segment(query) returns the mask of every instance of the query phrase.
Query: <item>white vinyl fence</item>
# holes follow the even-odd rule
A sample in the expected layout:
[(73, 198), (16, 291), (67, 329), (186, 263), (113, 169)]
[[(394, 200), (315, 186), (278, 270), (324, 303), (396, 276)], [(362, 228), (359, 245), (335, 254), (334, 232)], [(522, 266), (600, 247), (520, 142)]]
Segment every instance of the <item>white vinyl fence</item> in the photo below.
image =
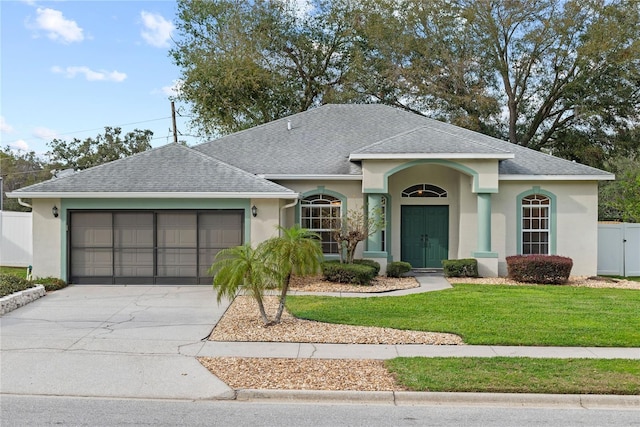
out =
[(32, 212), (25, 212), (0, 211), (0, 265), (5, 266), (25, 267), (32, 264)]
[(598, 223), (598, 262), (597, 271), (599, 275), (640, 276), (640, 223)]

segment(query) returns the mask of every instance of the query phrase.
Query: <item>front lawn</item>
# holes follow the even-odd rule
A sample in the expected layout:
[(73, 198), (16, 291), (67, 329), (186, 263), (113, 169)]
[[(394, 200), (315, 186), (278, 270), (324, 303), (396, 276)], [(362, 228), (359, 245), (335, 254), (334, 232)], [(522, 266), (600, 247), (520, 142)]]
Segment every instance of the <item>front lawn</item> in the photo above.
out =
[(536, 393), (569, 394), (603, 394), (636, 395), (640, 394), (640, 361), (620, 359), (544, 359), (500, 357), (492, 358), (415, 358), (398, 358), (386, 361), (385, 365), (394, 376), (399, 384), (415, 391), (452, 392)]
[(291, 296), (287, 298), (287, 308), (296, 317), (322, 322), (385, 327), (400, 329), (452, 333), (460, 335), (466, 344), (487, 345), (577, 346), (621, 347), (640, 347), (640, 290), (608, 289), (554, 286), (520, 286), (455, 284), (453, 289), (398, 297), (348, 298), (310, 296)]
[(0, 274), (9, 274), (17, 276), (17, 277), (26, 278), (27, 272), (27, 268), (25, 267), (18, 267), (0, 266)]

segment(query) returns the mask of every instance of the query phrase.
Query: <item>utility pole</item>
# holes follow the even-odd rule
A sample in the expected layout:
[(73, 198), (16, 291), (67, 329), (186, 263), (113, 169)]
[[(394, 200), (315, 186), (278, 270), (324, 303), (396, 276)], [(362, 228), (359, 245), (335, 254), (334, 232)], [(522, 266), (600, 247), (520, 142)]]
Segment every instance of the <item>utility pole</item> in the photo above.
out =
[(175, 105), (174, 101), (171, 101), (172, 118), (173, 132), (173, 142), (176, 143), (178, 142), (177, 132), (176, 119)]

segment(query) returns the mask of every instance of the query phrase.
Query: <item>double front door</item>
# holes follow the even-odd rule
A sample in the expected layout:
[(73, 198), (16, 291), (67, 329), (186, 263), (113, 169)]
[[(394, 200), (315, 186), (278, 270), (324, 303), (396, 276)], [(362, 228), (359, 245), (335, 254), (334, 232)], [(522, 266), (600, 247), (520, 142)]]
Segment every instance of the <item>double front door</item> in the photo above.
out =
[(401, 261), (409, 262), (413, 268), (442, 268), (442, 260), (448, 259), (448, 245), (449, 211), (448, 206), (413, 206), (403, 205), (401, 209)]

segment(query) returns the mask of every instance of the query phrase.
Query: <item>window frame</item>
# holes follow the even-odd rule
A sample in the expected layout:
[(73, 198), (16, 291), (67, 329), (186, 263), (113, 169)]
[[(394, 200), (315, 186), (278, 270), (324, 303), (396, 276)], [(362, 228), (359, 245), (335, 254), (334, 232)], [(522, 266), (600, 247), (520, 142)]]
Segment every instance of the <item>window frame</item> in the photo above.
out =
[[(337, 193), (324, 191), (317, 192), (305, 193), (300, 201), (300, 208), (298, 211), (298, 218), (300, 226), (320, 235), (322, 248), (324, 256), (339, 256), (339, 248), (338, 244), (333, 238), (331, 234), (332, 226), (325, 226), (324, 222), (328, 220), (334, 225), (336, 220), (338, 228), (345, 208), (345, 198)], [(323, 214), (326, 209), (329, 209), (329, 215)], [(305, 209), (309, 209), (309, 215), (305, 215)], [(320, 215), (313, 215), (314, 211)], [(319, 228), (314, 226), (319, 224)], [(319, 223), (314, 224), (315, 220)]]
[[(540, 245), (541, 239), (538, 242), (526, 241), (525, 237), (525, 233), (546, 233), (547, 238), (546, 242), (541, 242), (548, 247), (546, 253), (537, 253), (541, 255), (556, 255), (557, 227), (556, 213), (557, 205), (557, 201), (556, 197), (553, 193), (540, 189), (540, 187), (533, 188), (517, 195), (517, 225), (517, 253), (521, 255), (537, 255), (529, 250), (525, 252), (525, 245)], [(525, 215), (525, 209), (535, 209), (537, 208), (546, 210), (546, 215), (541, 215), (542, 212), (538, 212), (538, 215)], [(527, 200), (547, 200), (549, 203), (531, 203)], [(538, 228), (531, 228), (535, 221), (539, 221)], [(530, 220), (529, 228), (525, 228), (525, 221)], [(542, 227), (543, 223), (546, 219), (546, 227)]]
[(448, 198), (448, 191), (442, 187), (432, 184), (424, 183), (409, 186), (402, 190), (401, 195), (402, 198)]

